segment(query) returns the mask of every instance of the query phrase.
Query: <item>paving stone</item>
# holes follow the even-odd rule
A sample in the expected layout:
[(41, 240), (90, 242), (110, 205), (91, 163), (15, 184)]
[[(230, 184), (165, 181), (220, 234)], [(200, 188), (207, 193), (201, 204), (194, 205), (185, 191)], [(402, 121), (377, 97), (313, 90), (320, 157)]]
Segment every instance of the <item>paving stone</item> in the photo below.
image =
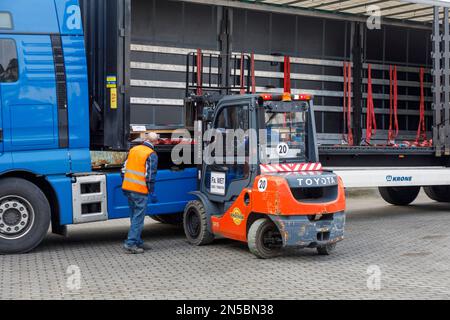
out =
[[(128, 229), (128, 220), (113, 221), (70, 227), (68, 239), (50, 234), (40, 247), (33, 252), (25, 255), (0, 256), (0, 299), (235, 299), (450, 299), (450, 204), (433, 203), (422, 195), (412, 206), (399, 208), (387, 205), (382, 200), (371, 197), (349, 200), (346, 239), (338, 245), (337, 250), (332, 256), (318, 256), (314, 250), (289, 250), (281, 257), (271, 260), (261, 260), (254, 257), (244, 244), (220, 238), (210, 246), (192, 247), (186, 241), (182, 230), (147, 220), (143, 237), (154, 249), (143, 255), (128, 255), (122, 252), (121, 246)], [(369, 290), (367, 283), (369, 276), (368, 269), (372, 265), (381, 271), (380, 290)], [(80, 289), (68, 286), (71, 275), (67, 271), (68, 266), (76, 266), (80, 272)]]

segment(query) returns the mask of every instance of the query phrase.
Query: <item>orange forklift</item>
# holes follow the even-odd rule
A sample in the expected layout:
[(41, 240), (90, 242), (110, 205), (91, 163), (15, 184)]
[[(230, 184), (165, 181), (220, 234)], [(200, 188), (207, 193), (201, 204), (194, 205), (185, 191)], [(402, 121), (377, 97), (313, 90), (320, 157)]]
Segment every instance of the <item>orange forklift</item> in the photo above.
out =
[[(320, 255), (329, 255), (335, 248), (337, 242), (343, 240), (345, 220), (345, 196), (343, 181), (331, 171), (324, 170), (319, 162), (316, 136), (313, 100), (310, 95), (294, 95), (284, 94), (192, 95), (185, 100), (188, 119), (197, 120), (207, 138), (202, 147), (203, 161), (199, 168), (199, 189), (193, 193), (197, 200), (189, 202), (184, 210), (183, 225), (188, 242), (197, 246), (210, 244), (216, 237), (223, 237), (247, 243), (251, 252), (261, 259), (277, 257), (285, 247), (316, 248)], [(226, 135), (237, 131), (244, 132), (244, 136), (228, 144)], [(210, 152), (212, 145), (225, 145), (222, 153)]]

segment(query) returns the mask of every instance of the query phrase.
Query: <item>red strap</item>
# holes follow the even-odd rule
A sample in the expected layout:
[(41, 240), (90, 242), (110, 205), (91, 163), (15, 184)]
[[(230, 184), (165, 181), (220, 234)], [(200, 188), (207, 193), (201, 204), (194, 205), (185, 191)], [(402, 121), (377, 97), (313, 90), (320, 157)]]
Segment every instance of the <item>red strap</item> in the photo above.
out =
[(245, 83), (244, 65), (244, 55), (245, 54), (241, 53), (240, 74), (240, 94), (245, 94), (245, 86), (244, 81)]
[(203, 72), (203, 68), (202, 64), (203, 60), (202, 51), (201, 49), (197, 49), (197, 95), (199, 95), (199, 96), (203, 94), (202, 85), (203, 87), (203, 82), (202, 78)]
[(425, 105), (424, 82), (424, 68), (420, 68), (420, 101), (419, 108), (420, 118), (416, 138), (417, 139), (413, 142), (404, 141), (404, 144), (411, 147), (429, 147), (433, 146), (433, 140), (427, 140), (426, 132), (425, 115)]
[(394, 71), (394, 108), (395, 128), (395, 137), (397, 137), (399, 133), (398, 113), (398, 87), (397, 70), (397, 66), (395, 66)]
[(424, 87), (424, 68), (420, 68), (420, 104), (419, 108), (420, 112), (420, 117), (418, 129), (416, 139), (416, 143), (419, 143), (420, 140), (425, 141), (427, 137), (426, 136), (425, 115), (425, 108)]
[[(397, 72), (397, 68), (395, 65), (394, 67), (390, 66), (389, 72), (390, 80), (390, 120), (388, 140), (388, 144), (395, 144), (395, 140), (398, 135), (399, 131), (398, 116), (398, 89)], [(394, 124), (394, 129), (393, 127)]]
[(369, 64), (368, 67), (368, 79), (367, 100), (367, 108), (366, 135), (366, 142), (369, 143), (373, 134), (375, 134), (377, 129), (374, 109), (373, 96), (372, 82), (372, 78), (371, 71), (372, 73), (371, 64)]
[(252, 93), (255, 94), (256, 92), (256, 86), (255, 69), (255, 63), (254, 52), (252, 52), (251, 55), (251, 79)]
[[(347, 130), (347, 142), (350, 147), (354, 144), (352, 129), (351, 112), (352, 114), (352, 89), (351, 91), (352, 83), (352, 72), (351, 63), (347, 62), (344, 62), (344, 105), (343, 109), (344, 115), (344, 122), (346, 122)], [(345, 136), (345, 131), (344, 134)]]
[(284, 92), (287, 93), (291, 93), (291, 73), (290, 62), (290, 58), (289, 56), (285, 56), (284, 61)]

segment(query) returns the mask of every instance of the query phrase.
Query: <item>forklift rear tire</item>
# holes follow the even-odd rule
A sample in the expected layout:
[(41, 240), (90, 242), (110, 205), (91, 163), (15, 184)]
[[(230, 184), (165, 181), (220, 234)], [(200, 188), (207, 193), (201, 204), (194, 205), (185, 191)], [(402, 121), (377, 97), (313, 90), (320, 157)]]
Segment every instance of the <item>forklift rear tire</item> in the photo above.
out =
[(42, 241), (47, 234), (50, 225), (51, 217), (51, 211), (49, 203), (43, 192), (34, 184), (26, 180), (17, 178), (7, 178), (0, 181), (0, 254), (15, 254), (26, 253), (37, 247)]
[(183, 213), (178, 213), (176, 214), (172, 214), (156, 215), (150, 216), (152, 219), (163, 224), (165, 224), (177, 226), (181, 226), (183, 223)]
[(268, 259), (276, 257), (280, 255), (283, 244), (283, 241), (280, 233), (277, 227), (271, 220), (266, 218), (261, 218), (263, 219), (256, 220), (251, 226), (248, 232), (248, 246), (250, 251), (259, 258), (264, 259)]
[(207, 216), (205, 207), (201, 201), (196, 200), (188, 203), (185, 209), (183, 217), (183, 225), (186, 236), (188, 240), (192, 245), (199, 246), (210, 244), (214, 239), (214, 234), (209, 231), (207, 219), (211, 219)]
[(405, 206), (411, 204), (417, 197), (420, 191), (420, 187), (380, 187), (379, 190), (381, 197), (387, 202), (393, 205), (400, 206)]
[(450, 186), (428, 186), (423, 188), (427, 196), (431, 199), (438, 202), (450, 202)]
[(336, 247), (336, 243), (332, 243), (334, 244), (330, 244), (323, 246), (317, 247), (317, 251), (319, 255), (330, 255), (334, 251)]

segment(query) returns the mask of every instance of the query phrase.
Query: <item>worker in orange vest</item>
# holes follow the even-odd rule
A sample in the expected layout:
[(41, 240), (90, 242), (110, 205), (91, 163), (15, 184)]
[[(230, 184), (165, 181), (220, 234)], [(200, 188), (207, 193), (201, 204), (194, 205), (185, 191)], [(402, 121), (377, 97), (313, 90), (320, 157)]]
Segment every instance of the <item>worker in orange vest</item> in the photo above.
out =
[(158, 157), (154, 149), (154, 144), (160, 139), (156, 133), (147, 133), (143, 143), (132, 148), (129, 152), (127, 159), (122, 170), (123, 176), (123, 181), (122, 188), (124, 193), (128, 199), (130, 210), (130, 216), (131, 224), (127, 239), (124, 244), (124, 248), (127, 253), (136, 254), (143, 253), (151, 248), (142, 241), (141, 235), (144, 225), (144, 219), (147, 212), (147, 206), (149, 197), (152, 203), (156, 203), (157, 199), (154, 192), (155, 179), (157, 173)]

